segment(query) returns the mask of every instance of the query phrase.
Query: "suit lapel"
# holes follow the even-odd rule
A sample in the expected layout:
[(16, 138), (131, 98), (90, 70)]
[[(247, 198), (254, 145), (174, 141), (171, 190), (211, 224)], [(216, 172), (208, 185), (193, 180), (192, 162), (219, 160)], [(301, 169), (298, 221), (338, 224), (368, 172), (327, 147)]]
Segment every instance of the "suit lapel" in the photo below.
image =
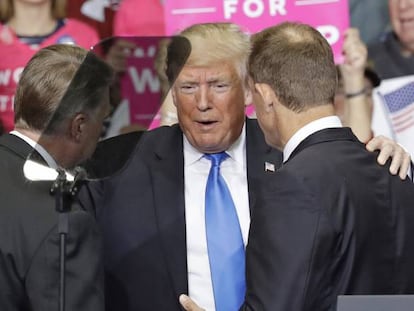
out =
[(256, 192), (254, 189), (260, 180), (267, 174), (271, 174), (274, 172), (265, 170), (265, 165), (267, 161), (270, 165), (274, 165), (275, 171), (279, 168), (282, 162), (282, 153), (277, 150), (270, 147), (266, 144), (263, 134), (256, 120), (246, 119), (246, 150), (247, 172), (249, 199), (250, 213), (251, 213), (256, 201)]
[(182, 133), (178, 125), (167, 129), (160, 137), (159, 142), (156, 147), (150, 167), (152, 177), (155, 205), (155, 210), (163, 249), (165, 253), (166, 264), (169, 269), (171, 280), (177, 294), (188, 293), (187, 266), (186, 237), (185, 208), (184, 193), (184, 173), (183, 142)]
[(328, 128), (316, 132), (312, 134), (303, 140), (294, 150), (290, 156), (288, 160), (289, 162), (293, 158), (299, 153), (306, 148), (316, 144), (332, 141), (344, 140), (348, 140), (355, 141), (359, 142), (352, 132), (350, 128)]

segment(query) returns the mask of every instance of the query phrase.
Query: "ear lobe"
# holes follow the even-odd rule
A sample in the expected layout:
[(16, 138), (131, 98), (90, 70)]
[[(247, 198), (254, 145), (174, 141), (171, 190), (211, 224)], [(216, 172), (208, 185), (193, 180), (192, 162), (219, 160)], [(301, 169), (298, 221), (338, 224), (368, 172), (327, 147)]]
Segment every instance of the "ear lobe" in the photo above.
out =
[(78, 141), (81, 139), (83, 134), (85, 130), (85, 126), (87, 121), (87, 117), (86, 115), (82, 113), (78, 113), (72, 118), (70, 127), (70, 131), (71, 137)]

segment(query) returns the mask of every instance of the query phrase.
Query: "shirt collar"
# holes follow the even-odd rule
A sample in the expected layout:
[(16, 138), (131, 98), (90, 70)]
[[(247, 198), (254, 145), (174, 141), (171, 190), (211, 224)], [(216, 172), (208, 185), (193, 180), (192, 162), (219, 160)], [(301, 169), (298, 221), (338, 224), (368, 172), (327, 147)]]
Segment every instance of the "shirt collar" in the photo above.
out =
[(340, 119), (336, 116), (331, 116), (327, 117), (324, 117), (311, 122), (307, 124), (298, 130), (288, 141), (284, 148), (283, 153), (283, 162), (287, 161), (292, 153), (301, 142), (306, 138), (312, 134), (320, 130), (328, 128), (337, 128), (342, 126)]
[(38, 143), (27, 136), (15, 130), (14, 130), (9, 133), (20, 138), (30, 145), (33, 148), (41, 155), (48, 165), (50, 167), (55, 169), (59, 167), (58, 166), (56, 162), (50, 154), (39, 144)]

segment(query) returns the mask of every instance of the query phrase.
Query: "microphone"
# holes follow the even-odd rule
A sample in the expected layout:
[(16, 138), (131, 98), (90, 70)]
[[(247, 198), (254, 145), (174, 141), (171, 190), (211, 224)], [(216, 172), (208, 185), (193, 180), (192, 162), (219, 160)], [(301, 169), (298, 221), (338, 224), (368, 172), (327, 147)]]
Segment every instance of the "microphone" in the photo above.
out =
[(51, 192), (54, 193), (58, 187), (65, 186), (66, 190), (70, 195), (74, 197), (79, 190), (81, 185), (87, 180), (87, 171), (83, 168), (79, 166), (74, 168), (72, 172), (67, 172), (60, 168), (54, 169), (39, 163), (32, 160), (26, 160), (26, 161), (23, 167), (23, 171), (25, 178), (31, 181), (55, 181), (51, 189)]
[(76, 195), (80, 188), (84, 183), (87, 179), (87, 171), (82, 167), (78, 166), (74, 168), (73, 172), (74, 178), (69, 189), (69, 193), (74, 197)]

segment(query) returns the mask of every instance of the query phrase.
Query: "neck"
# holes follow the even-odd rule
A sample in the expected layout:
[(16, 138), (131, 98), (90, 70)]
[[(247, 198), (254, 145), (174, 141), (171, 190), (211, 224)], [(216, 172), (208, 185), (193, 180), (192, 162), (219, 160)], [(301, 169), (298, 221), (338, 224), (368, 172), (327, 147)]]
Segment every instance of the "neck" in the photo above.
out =
[(48, 135), (31, 130), (19, 128), (15, 128), (15, 130), (28, 137), (44, 148), (61, 168), (71, 168), (74, 166), (70, 147), (67, 143), (67, 140), (63, 137), (59, 136), (59, 137), (52, 135)]
[(67, 169), (73, 168), (75, 166), (72, 149), (69, 142), (66, 138), (61, 136), (47, 135), (42, 135), (39, 142), (48, 152), (53, 158), (60, 167)]
[(313, 121), (317, 120), (321, 118), (335, 115), (334, 105), (327, 104), (329, 105), (323, 105), (310, 108), (308, 110), (298, 113), (290, 110), (286, 110), (285, 116), (282, 116), (278, 122), (281, 122), (280, 127), (280, 138), (283, 149), (286, 144), (295, 133), (303, 127)]
[(413, 50), (407, 47), (401, 46), (401, 53), (403, 56), (408, 58), (409, 57), (413, 56), (414, 53)]
[(15, 126), (14, 130), (28, 137), (34, 141), (37, 142), (39, 141), (41, 134), (37, 132), (30, 130), (22, 128), (16, 127)]
[(43, 1), (45, 2), (35, 4), (17, 1), (14, 1), (14, 16), (9, 20), (8, 25), (13, 29), (16, 34), (24, 36), (40, 36), (45, 35), (52, 32), (56, 26), (56, 20), (52, 17), (51, 8), (51, 1)]
[(405, 43), (399, 38), (395, 32), (393, 33), (394, 37), (397, 41), (399, 45), (400, 49), (400, 52), (403, 57), (410, 57), (414, 55), (414, 42), (405, 42)]

